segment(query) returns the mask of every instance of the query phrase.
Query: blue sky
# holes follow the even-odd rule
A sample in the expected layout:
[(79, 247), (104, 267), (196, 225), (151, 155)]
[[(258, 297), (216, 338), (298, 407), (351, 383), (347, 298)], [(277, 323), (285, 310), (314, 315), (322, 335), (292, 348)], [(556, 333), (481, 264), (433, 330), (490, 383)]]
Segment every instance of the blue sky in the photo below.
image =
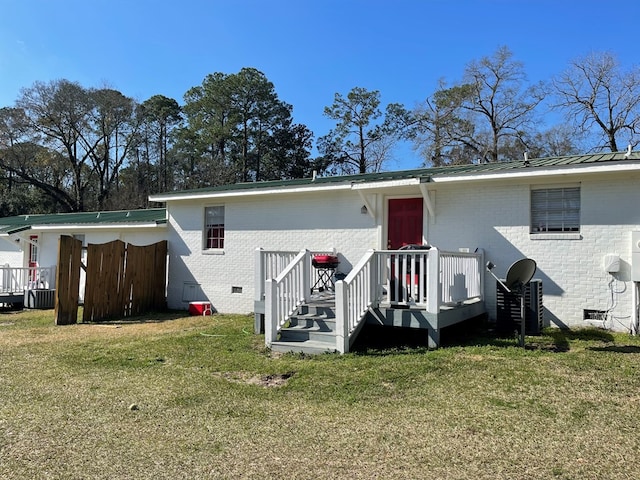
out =
[[(88, 87), (109, 86), (141, 101), (159, 93), (183, 103), (183, 94), (213, 72), (236, 73), (244, 66), (260, 69), (274, 85), (280, 99), (293, 105), (294, 121), (307, 125), (317, 137), (326, 134), (334, 123), (322, 115), (324, 107), (331, 104), (336, 91), (345, 94), (355, 86), (380, 91), (383, 105), (396, 101), (410, 108), (434, 92), (439, 79), (458, 82), (467, 63), (493, 54), (499, 46), (507, 45), (524, 65), (530, 81), (547, 80), (564, 70), (570, 61), (594, 51), (612, 51), (625, 67), (638, 63), (636, 26), (640, 13), (640, 2), (631, 0), (211, 0), (0, 0), (0, 107), (13, 105), (21, 89), (36, 82), (67, 78)], [(407, 148), (399, 153), (396, 168), (416, 168), (421, 162)]]

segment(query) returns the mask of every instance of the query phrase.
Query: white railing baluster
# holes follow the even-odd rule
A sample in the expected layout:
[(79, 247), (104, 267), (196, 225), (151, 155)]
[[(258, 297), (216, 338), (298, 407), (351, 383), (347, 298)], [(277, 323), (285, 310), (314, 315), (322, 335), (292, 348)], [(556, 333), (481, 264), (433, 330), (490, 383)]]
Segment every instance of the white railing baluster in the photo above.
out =
[(0, 293), (4, 293), (19, 294), (29, 289), (48, 289), (55, 288), (55, 266), (49, 267), (12, 267), (5, 265), (0, 267)]

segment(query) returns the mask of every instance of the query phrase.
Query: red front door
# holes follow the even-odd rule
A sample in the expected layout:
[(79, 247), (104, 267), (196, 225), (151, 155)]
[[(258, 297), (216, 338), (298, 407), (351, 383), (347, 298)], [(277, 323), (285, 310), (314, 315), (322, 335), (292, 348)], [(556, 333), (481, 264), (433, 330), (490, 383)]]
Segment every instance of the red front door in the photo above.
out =
[(423, 198), (407, 198), (405, 199), (391, 199), (388, 203), (388, 239), (387, 248), (395, 250), (407, 244), (422, 244), (423, 232)]

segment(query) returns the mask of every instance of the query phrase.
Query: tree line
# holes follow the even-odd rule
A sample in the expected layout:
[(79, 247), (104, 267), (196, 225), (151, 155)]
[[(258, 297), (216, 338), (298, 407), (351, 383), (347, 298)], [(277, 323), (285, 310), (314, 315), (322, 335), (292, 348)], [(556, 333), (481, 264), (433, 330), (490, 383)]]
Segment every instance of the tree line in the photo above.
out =
[[(529, 84), (523, 65), (506, 46), (491, 55), (468, 63), (460, 80), (451, 84), (441, 80), (436, 91), (412, 109), (396, 103), (382, 106), (379, 91), (356, 87), (346, 94), (336, 93), (333, 102), (323, 110), (336, 126), (316, 141), (318, 155), (313, 159), (314, 134), (304, 125), (293, 123), (292, 106), (278, 98), (274, 85), (258, 69), (244, 68), (235, 74), (213, 73), (185, 93), (183, 104), (159, 94), (140, 103), (112, 88), (88, 88), (66, 79), (37, 83), (22, 90), (14, 106), (0, 108), (0, 216), (28, 213), (66, 212), (147, 207), (149, 194), (243, 182), (309, 177), (313, 171), (329, 174), (378, 172), (385, 169), (399, 141), (411, 142), (426, 166), (516, 160), (526, 151), (530, 157), (557, 156), (594, 151), (615, 151), (636, 145), (640, 116), (640, 70), (636, 67), (624, 70), (612, 53), (595, 53), (573, 61), (566, 70), (545, 83)], [(549, 126), (542, 123), (548, 116), (559, 116), (561, 123)]]

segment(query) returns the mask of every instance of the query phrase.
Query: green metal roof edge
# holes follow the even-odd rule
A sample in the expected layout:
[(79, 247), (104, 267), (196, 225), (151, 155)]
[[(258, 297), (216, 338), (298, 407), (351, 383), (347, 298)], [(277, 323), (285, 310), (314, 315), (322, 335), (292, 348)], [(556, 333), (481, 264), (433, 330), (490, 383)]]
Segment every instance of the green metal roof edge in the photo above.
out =
[(437, 176), (476, 175), (481, 176), (488, 173), (510, 172), (524, 168), (534, 169), (538, 168), (561, 167), (620, 162), (640, 161), (640, 153), (633, 152), (629, 157), (626, 152), (614, 152), (612, 153), (599, 153), (580, 155), (534, 158), (528, 160), (528, 165), (524, 160), (504, 162), (483, 163), (429, 167), (406, 170), (335, 176), (281, 180), (240, 183), (168, 192), (152, 196), (165, 197), (219, 193), (274, 189), (283, 189), (307, 186), (319, 186), (361, 183), (371, 183), (414, 178), (428, 180)]
[(154, 208), (152, 209), (88, 212), (61, 213), (51, 214), (29, 214), (0, 218), (0, 232), (7, 234), (12, 234), (31, 228), (35, 225), (45, 226), (60, 225), (74, 225), (78, 224), (87, 225), (114, 224), (135, 224), (155, 222), (158, 225), (167, 224), (166, 213), (166, 208)]

